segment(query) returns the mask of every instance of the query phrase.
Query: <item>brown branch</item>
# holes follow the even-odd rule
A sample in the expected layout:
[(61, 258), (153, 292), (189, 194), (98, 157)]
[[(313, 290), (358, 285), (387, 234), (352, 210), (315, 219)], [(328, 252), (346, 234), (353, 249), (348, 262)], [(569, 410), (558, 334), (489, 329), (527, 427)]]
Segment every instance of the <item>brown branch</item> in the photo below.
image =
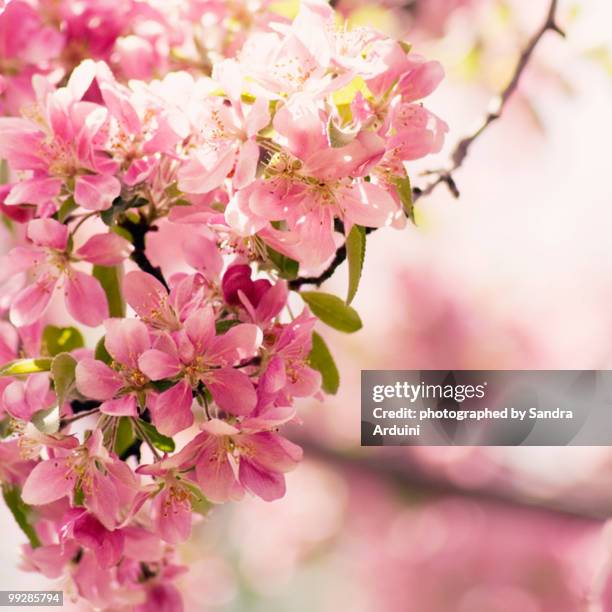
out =
[(452, 163), (450, 169), (430, 172), (427, 174), (434, 174), (438, 177), (422, 189), (414, 188), (414, 201), (431, 193), (444, 182), (455, 197), (459, 197), (459, 191), (452, 175), (463, 163), (472, 145), (487, 129), (491, 124), (500, 118), (509, 100), (516, 90), (522, 76), (537, 46), (547, 31), (553, 31), (565, 38), (565, 34), (556, 22), (556, 15), (558, 0), (551, 0), (544, 22), (532, 37), (520, 55), (512, 76), (508, 84), (495, 101), (495, 110), (489, 112), (481, 125), (475, 132), (459, 141), (451, 156)]
[(321, 444), (310, 437), (295, 436), (294, 440), (304, 449), (306, 456), (324, 461), (345, 472), (349, 472), (355, 470), (404, 489), (435, 497), (457, 496), (519, 509), (525, 509), (548, 514), (574, 517), (589, 521), (600, 522), (609, 518), (612, 513), (612, 498), (609, 494), (591, 498), (580, 491), (570, 498), (566, 495), (550, 496), (534, 493), (528, 494), (505, 479), (496, 483), (486, 483), (479, 487), (464, 488), (445, 478), (426, 471), (407, 453), (393, 453), (393, 448), (387, 447), (388, 453), (379, 448), (369, 449), (377, 452), (346, 454)]

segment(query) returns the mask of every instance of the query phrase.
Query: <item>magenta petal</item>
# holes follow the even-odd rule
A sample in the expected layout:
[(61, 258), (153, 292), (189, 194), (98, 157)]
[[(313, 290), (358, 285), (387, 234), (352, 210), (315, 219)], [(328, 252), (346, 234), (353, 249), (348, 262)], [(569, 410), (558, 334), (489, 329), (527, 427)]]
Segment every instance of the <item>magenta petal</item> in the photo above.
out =
[(86, 397), (98, 400), (107, 400), (112, 399), (123, 385), (123, 380), (121, 376), (101, 361), (90, 358), (80, 360), (76, 367), (76, 386), (80, 393)]
[(105, 323), (106, 332), (105, 341), (105, 347), (114, 360), (133, 369), (138, 369), (138, 359), (143, 352), (150, 348), (150, 341), (148, 329), (143, 322), (135, 319), (108, 319)]
[(96, 211), (105, 210), (111, 207), (113, 200), (119, 196), (121, 188), (119, 181), (114, 176), (100, 175), (79, 175), (76, 180), (74, 196), (77, 204), (87, 209)]
[(114, 416), (130, 416), (135, 417), (138, 415), (137, 410), (136, 398), (132, 395), (125, 395), (125, 396), (115, 399), (105, 401), (100, 406), (100, 412)]
[(246, 374), (237, 370), (230, 368), (224, 368), (210, 372), (204, 381), (218, 406), (223, 410), (235, 415), (249, 415), (255, 407), (257, 400), (256, 393), (252, 383)]
[(88, 326), (95, 327), (101, 324), (108, 316), (108, 304), (106, 295), (99, 282), (96, 278), (82, 272), (72, 270), (67, 278), (65, 290), (66, 306), (69, 313), (78, 321)]
[(144, 352), (138, 360), (138, 365), (141, 371), (152, 380), (160, 380), (166, 378), (172, 378), (178, 375), (182, 369), (182, 365), (176, 356), (170, 354), (160, 350), (155, 349), (151, 349)]
[(54, 458), (39, 463), (32, 471), (25, 482), (22, 491), (22, 499), (26, 504), (35, 505), (47, 504), (62, 498), (68, 494), (73, 489), (75, 482), (75, 475), (64, 458)]
[(239, 469), (239, 479), (242, 485), (249, 491), (266, 501), (271, 501), (284, 497), (286, 490), (285, 479), (283, 474), (272, 472), (263, 468), (255, 462), (249, 461), (241, 457)]
[(193, 401), (192, 391), (190, 385), (183, 381), (181, 381), (155, 398), (150, 404), (150, 408), (153, 422), (157, 429), (164, 435), (171, 436), (189, 427), (193, 424), (194, 417), (191, 408)]

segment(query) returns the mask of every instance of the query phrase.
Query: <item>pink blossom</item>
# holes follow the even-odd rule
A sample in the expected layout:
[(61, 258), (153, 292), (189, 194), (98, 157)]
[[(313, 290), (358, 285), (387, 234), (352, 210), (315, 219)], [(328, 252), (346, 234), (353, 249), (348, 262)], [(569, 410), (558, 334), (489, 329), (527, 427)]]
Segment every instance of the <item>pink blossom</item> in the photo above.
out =
[(164, 344), (165, 350), (153, 349), (145, 352), (139, 359), (139, 366), (152, 380), (173, 379), (178, 381), (175, 385), (158, 396), (151, 408), (154, 423), (163, 434), (171, 435), (191, 425), (194, 417), (191, 413), (192, 397), (192, 388), (196, 388), (201, 382), (209, 390), (214, 400), (221, 409), (231, 414), (244, 415), (252, 411), (256, 403), (256, 394), (252, 383), (245, 373), (232, 367), (254, 356), (261, 342), (261, 332), (256, 326), (248, 324), (238, 324), (224, 334), (216, 336), (214, 313), (209, 307), (196, 311), (187, 318), (183, 329), (175, 335), (175, 339)]
[(35, 276), (34, 282), (21, 290), (12, 298), (10, 314), (12, 322), (18, 326), (28, 325), (39, 319), (46, 310), (58, 281), (63, 278), (66, 308), (75, 319), (88, 326), (97, 326), (109, 315), (106, 296), (97, 279), (72, 267), (70, 255), (68, 251), (68, 228), (53, 219), (34, 219), (27, 224), (27, 235), (33, 244), (14, 248), (6, 257), (7, 274), (14, 274), (30, 270)]

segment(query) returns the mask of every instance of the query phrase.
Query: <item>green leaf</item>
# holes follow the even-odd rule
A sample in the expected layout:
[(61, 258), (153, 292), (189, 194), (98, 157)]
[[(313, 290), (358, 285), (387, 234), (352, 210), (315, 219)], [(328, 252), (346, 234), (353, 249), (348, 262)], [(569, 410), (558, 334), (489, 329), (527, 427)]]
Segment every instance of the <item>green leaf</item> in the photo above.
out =
[(58, 405), (62, 406), (65, 401), (74, 388), (75, 380), (75, 372), (77, 361), (69, 353), (61, 353), (53, 359), (51, 370), (55, 390), (58, 400)]
[(360, 282), (364, 262), (366, 245), (366, 237), (365, 228), (355, 225), (351, 230), (346, 240), (346, 246), (349, 276), (349, 282), (346, 303), (350, 304), (355, 296)]
[(208, 515), (213, 506), (213, 505), (203, 494), (198, 486), (193, 483), (186, 481), (183, 482), (191, 492), (191, 496), (190, 499), (192, 511), (200, 514), (204, 516)]
[(328, 394), (335, 395), (339, 387), (340, 379), (338, 370), (332, 355), (322, 337), (317, 333), (313, 331), (312, 342), (312, 347), (308, 359), (310, 366), (321, 373), (322, 377), (322, 389)]
[(414, 208), (411, 184), (409, 177), (406, 176), (402, 178), (395, 178), (393, 181), (395, 185), (406, 216), (414, 223), (415, 220), (414, 215)]
[(21, 497), (20, 491), (18, 487), (6, 483), (2, 485), (2, 490), (4, 501), (11, 512), (17, 523), (27, 537), (33, 549), (42, 545), (35, 530), (28, 520), (31, 513), (31, 507), (24, 503)]
[(95, 359), (103, 362), (108, 365), (113, 361), (112, 357), (108, 352), (105, 346), (105, 335), (97, 343), (95, 348), (94, 355)]
[(60, 414), (59, 407), (56, 405), (48, 409), (39, 410), (34, 413), (31, 420), (36, 428), (43, 433), (48, 434), (56, 433), (59, 429), (60, 423)]
[(64, 222), (72, 212), (78, 208), (73, 196), (69, 196), (62, 204), (56, 214), (57, 219), (60, 223), (64, 223)]
[(108, 266), (93, 265), (93, 276), (98, 279), (107, 296), (109, 311), (111, 317), (125, 317), (125, 304), (121, 295), (120, 282), (120, 274), (121, 270), (119, 266), (106, 267)]
[(51, 358), (37, 358), (35, 359), (21, 359), (10, 362), (4, 365), (0, 370), (0, 376), (11, 376), (24, 375), (41, 372), (49, 371), (51, 367)]
[(338, 297), (328, 293), (313, 291), (300, 292), (302, 298), (310, 308), (315, 316), (328, 325), (333, 328), (346, 333), (352, 333), (357, 331), (362, 328), (362, 323), (358, 313), (351, 307)]
[(216, 334), (218, 335), (226, 333), (230, 329), (235, 326), (241, 323), (241, 320), (231, 319), (227, 319), (225, 320), (221, 320), (216, 322)]
[(138, 426), (142, 429), (153, 445), (160, 450), (164, 452), (173, 452), (175, 449), (175, 444), (172, 438), (162, 435), (153, 425), (142, 420), (137, 421)]
[(62, 352), (70, 352), (75, 349), (80, 348), (84, 346), (84, 340), (80, 331), (74, 327), (66, 327), (62, 328), (53, 325), (49, 325), (44, 328), (42, 339), (47, 351), (50, 356), (54, 356)]
[(299, 267), (298, 262), (268, 247), (267, 250), (268, 257), (278, 270), (281, 277), (289, 280), (297, 278)]
[(128, 417), (120, 417), (117, 429), (114, 450), (119, 457), (132, 445), (136, 438), (132, 425), (132, 420)]

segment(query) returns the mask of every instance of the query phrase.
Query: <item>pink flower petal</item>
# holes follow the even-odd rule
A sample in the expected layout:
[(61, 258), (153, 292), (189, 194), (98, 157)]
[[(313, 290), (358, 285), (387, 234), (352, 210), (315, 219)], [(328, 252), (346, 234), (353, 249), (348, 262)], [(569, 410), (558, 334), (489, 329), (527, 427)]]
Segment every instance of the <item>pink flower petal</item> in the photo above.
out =
[(4, 204), (8, 205), (25, 204), (42, 205), (46, 204), (59, 194), (62, 184), (61, 179), (49, 178), (40, 179), (38, 178), (21, 181), (15, 184), (8, 195), (5, 199)]
[(172, 492), (165, 487), (155, 498), (153, 502), (154, 523), (156, 531), (163, 540), (171, 544), (178, 544), (183, 542), (189, 538), (191, 531), (192, 515), (190, 503), (186, 500), (182, 502), (172, 495)]
[(108, 304), (105, 292), (97, 279), (83, 272), (72, 270), (67, 278), (65, 290), (66, 306), (69, 313), (78, 321), (88, 326), (95, 327), (101, 324), (108, 316)]
[(100, 410), (102, 413), (114, 416), (125, 416), (136, 417), (138, 414), (137, 409), (136, 398), (130, 394), (119, 398), (105, 401), (100, 406)]
[(122, 377), (101, 361), (90, 358), (84, 358), (77, 364), (75, 373), (76, 377), (76, 386), (80, 393), (86, 397), (98, 400), (108, 400), (113, 398), (122, 387), (124, 383)]
[(235, 364), (245, 359), (249, 359), (255, 355), (263, 339), (262, 331), (258, 326), (251, 324), (240, 324), (233, 327), (225, 333), (216, 337), (213, 342), (211, 347), (206, 352), (213, 362), (224, 365), (230, 365)]
[(243, 457), (241, 457), (239, 469), (239, 479), (241, 484), (250, 492), (266, 501), (271, 501), (282, 498), (285, 494), (286, 490), (285, 477), (281, 474), (266, 470), (255, 462), (247, 460)]
[(178, 328), (178, 322), (169, 304), (168, 293), (162, 284), (153, 276), (141, 271), (132, 271), (125, 276), (122, 284), (123, 294), (126, 301), (142, 319), (158, 326), (167, 326), (173, 328)]
[(52, 219), (46, 219), (35, 219), (29, 222), (27, 226), (27, 237), (38, 246), (48, 247), (63, 251), (66, 249), (68, 237), (68, 227)]
[(255, 390), (252, 383), (246, 374), (237, 370), (230, 368), (224, 368), (217, 370), (211, 371), (204, 380), (215, 401), (221, 409), (235, 415), (249, 415), (253, 410), (257, 402), (257, 398)]
[(225, 453), (215, 445), (212, 445), (201, 454), (196, 465), (195, 471), (197, 481), (203, 493), (207, 499), (215, 503), (223, 503), (230, 500), (236, 501), (242, 498), (244, 492), (240, 484), (235, 477), (232, 467)]
[(181, 431), (189, 427), (193, 424), (194, 418), (191, 408), (193, 401), (192, 391), (190, 385), (183, 381), (181, 381), (169, 389), (159, 394), (155, 400), (151, 401), (149, 406), (153, 422), (160, 433), (168, 436), (172, 436)]
[(41, 505), (50, 503), (59, 499), (67, 495), (73, 488), (76, 480), (75, 475), (71, 468), (69, 467), (65, 458), (54, 458), (39, 463), (32, 471), (25, 482), (22, 491), (22, 499), (26, 504), (35, 505)]
[(10, 310), (10, 319), (13, 324), (18, 327), (26, 326), (38, 320), (44, 313), (51, 299), (53, 290), (57, 281), (57, 277), (49, 275), (45, 275), (19, 292), (12, 302)]
[(183, 367), (180, 361), (175, 356), (163, 351), (155, 349), (151, 349), (144, 352), (140, 357), (138, 361), (138, 368), (152, 380), (161, 380), (165, 378), (172, 378), (179, 375)]
[(88, 239), (86, 243), (77, 250), (76, 254), (83, 259), (93, 264), (105, 266), (111, 266), (118, 265), (128, 257), (133, 249), (132, 245), (124, 238), (113, 232), (103, 234), (97, 234)]
[(135, 370), (138, 370), (138, 359), (140, 355), (150, 348), (150, 341), (148, 329), (143, 322), (135, 319), (109, 319), (104, 322), (106, 328), (105, 347), (114, 360)]
[(74, 195), (76, 203), (89, 210), (105, 210), (111, 207), (113, 200), (119, 196), (121, 189), (120, 183), (115, 177), (107, 175), (81, 175), (77, 177)]

